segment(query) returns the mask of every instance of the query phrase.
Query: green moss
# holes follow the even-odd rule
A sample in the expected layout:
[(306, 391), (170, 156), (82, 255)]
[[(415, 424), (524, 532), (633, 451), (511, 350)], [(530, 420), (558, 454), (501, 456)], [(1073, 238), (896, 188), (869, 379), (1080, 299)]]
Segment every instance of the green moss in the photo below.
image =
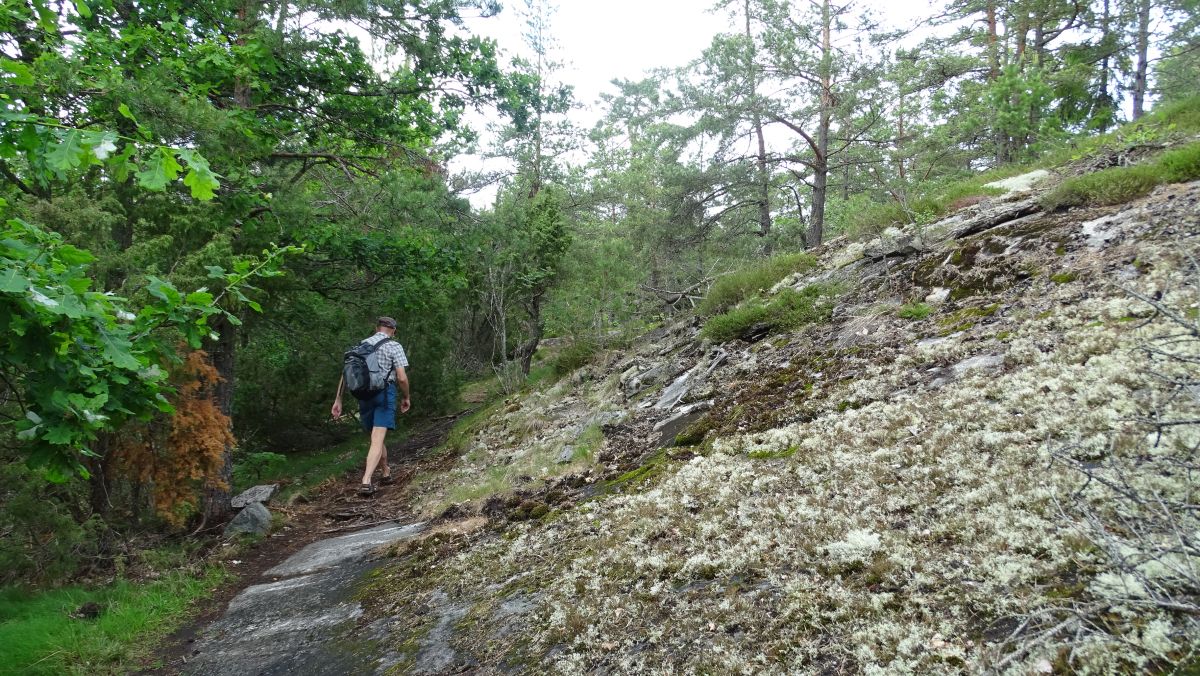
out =
[(642, 465), (607, 482), (606, 487), (613, 489), (617, 489), (632, 485), (640, 485), (660, 475), (666, 467), (667, 459), (665, 450), (660, 450), (647, 459)]
[(941, 320), (939, 335), (944, 336), (967, 330), (975, 326), (978, 320), (992, 316), (1001, 308), (1000, 304), (996, 303), (988, 306), (963, 308), (949, 315)]
[(927, 304), (918, 302), (907, 304), (901, 307), (898, 312), (898, 317), (913, 320), (920, 320), (925, 318), (933, 312), (933, 308)]
[(1077, 276), (1075, 272), (1061, 272), (1050, 276), (1051, 281), (1058, 285), (1069, 283), (1076, 280)]
[(1006, 331), (1002, 331), (996, 334), (995, 338), (1000, 341), (1006, 341), (1014, 335), (1012, 332)]
[(1060, 256), (1064, 256), (1067, 252), (1065, 245), (1059, 244), (1054, 251), (1055, 255)]
[(760, 460), (789, 458), (794, 455), (798, 451), (798, 447), (794, 446), (790, 446), (785, 449), (774, 451), (761, 450), (757, 451), (752, 451), (747, 454), (748, 458)]
[(708, 433), (715, 428), (715, 421), (709, 416), (705, 416), (694, 422), (676, 435), (673, 445), (677, 447), (688, 447), (700, 444)]

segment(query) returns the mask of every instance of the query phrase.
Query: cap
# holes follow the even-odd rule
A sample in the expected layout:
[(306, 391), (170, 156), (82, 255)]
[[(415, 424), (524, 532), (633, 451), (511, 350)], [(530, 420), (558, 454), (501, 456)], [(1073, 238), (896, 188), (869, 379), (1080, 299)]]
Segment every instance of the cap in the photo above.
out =
[(376, 326), (383, 326), (395, 329), (397, 327), (397, 323), (395, 319), (390, 317), (384, 316), (380, 316), (377, 320)]

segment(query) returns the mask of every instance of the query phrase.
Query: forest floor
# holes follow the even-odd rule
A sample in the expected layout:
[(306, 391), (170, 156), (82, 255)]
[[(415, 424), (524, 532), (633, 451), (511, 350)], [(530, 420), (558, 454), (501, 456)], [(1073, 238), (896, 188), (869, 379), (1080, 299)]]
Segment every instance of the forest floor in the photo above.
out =
[[(269, 510), (286, 515), (286, 524), (276, 532), (249, 547), (240, 559), (232, 561), (233, 577), (202, 604), (192, 620), (169, 636), (157, 649), (142, 674), (176, 674), (185, 669), (197, 651), (195, 645), (201, 632), (224, 614), (231, 601), (248, 588), (260, 582), (263, 575), (312, 543), (390, 523), (413, 521), (417, 518), (411, 511), (410, 481), (419, 474), (444, 470), (447, 461), (454, 461), (437, 453), (456, 422), (472, 411), (468, 409), (451, 415), (434, 418), (412, 429), (401, 442), (389, 444), (389, 458), (396, 484), (379, 487), (377, 494), (369, 499), (356, 495), (358, 468), (328, 479), (289, 505), (269, 505)], [(233, 546), (232, 542), (217, 546)]]

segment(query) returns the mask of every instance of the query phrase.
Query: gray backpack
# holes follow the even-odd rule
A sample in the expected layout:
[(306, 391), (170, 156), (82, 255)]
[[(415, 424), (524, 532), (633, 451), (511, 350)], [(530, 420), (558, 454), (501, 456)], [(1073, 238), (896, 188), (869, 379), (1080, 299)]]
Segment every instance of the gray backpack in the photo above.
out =
[(382, 369), (379, 360), (378, 348), (393, 339), (387, 338), (372, 344), (365, 340), (344, 353), (343, 378), (345, 386), (355, 397), (361, 400), (371, 399), (386, 388), (391, 373)]

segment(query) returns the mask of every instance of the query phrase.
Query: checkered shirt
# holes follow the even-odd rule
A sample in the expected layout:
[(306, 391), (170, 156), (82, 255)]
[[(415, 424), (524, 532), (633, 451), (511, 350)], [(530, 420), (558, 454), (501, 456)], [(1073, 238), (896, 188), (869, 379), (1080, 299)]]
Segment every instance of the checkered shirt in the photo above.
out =
[[(377, 351), (379, 364), (388, 374), (388, 382), (395, 380), (395, 370), (397, 366), (407, 368), (409, 364), (404, 350), (400, 343), (393, 339), (379, 347)], [(385, 333), (379, 332), (363, 341), (364, 343), (375, 344), (389, 337)]]

